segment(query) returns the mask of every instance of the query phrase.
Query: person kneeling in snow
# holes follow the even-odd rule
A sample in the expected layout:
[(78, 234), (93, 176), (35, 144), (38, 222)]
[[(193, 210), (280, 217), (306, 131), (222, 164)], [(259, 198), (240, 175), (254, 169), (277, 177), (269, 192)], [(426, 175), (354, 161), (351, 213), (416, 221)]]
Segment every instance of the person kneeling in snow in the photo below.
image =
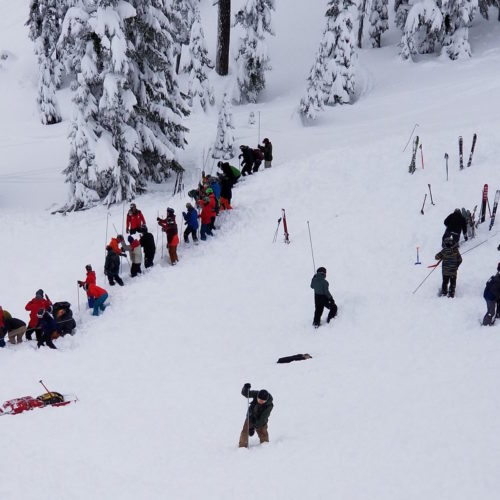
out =
[(94, 301), (93, 312), (93, 316), (99, 316), (99, 310), (104, 311), (106, 307), (105, 302), (108, 298), (108, 294), (106, 290), (94, 284), (85, 284), (84, 288), (87, 292), (89, 296), (93, 297)]
[(38, 322), (38, 326), (41, 330), (41, 334), (38, 340), (37, 344), (38, 348), (45, 345), (52, 349), (56, 349), (56, 347), (51, 340), (58, 337), (57, 324), (52, 315), (52, 306), (48, 306), (48, 309), (41, 308), (37, 313)]
[(315, 297), (315, 309), (313, 322), (313, 326), (316, 328), (320, 327), (321, 317), (325, 307), (330, 310), (327, 319), (327, 323), (329, 323), (331, 319), (335, 317), (337, 313), (337, 306), (329, 290), (329, 284), (326, 278), (326, 268), (322, 267), (319, 267), (315, 275), (313, 276), (310, 287), (314, 289)]
[(244, 397), (253, 399), (249, 406), (247, 416), (242, 430), (240, 436), (239, 447), (248, 447), (248, 440), (249, 436), (253, 436), (256, 431), (261, 443), (269, 442), (268, 427), (268, 420), (273, 408), (273, 399), (270, 393), (265, 389), (250, 391), (251, 383), (246, 383), (243, 387), (241, 393)]

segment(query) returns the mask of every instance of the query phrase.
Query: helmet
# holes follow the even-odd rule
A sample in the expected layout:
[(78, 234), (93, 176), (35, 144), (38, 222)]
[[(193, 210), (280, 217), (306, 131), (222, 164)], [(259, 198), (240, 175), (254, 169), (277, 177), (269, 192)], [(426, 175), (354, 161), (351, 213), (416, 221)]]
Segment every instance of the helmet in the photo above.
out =
[(447, 248), (449, 248), (453, 247), (455, 242), (454, 241), (453, 237), (449, 236), (443, 240), (443, 246)]
[(326, 268), (324, 267), (320, 267), (317, 269), (317, 273), (326, 273)]
[(175, 213), (173, 208), (169, 207), (167, 209), (167, 213), (171, 214)]
[(213, 189), (212, 188), (208, 188), (207, 190), (206, 188), (206, 192), (207, 194), (211, 194), (213, 193)]
[(44, 294), (44, 291), (41, 289), (40, 289), (36, 291), (35, 296), (37, 298), (43, 298)]
[(92, 266), (89, 264), (85, 266), (86, 270), (88, 271), (92, 271)]
[(264, 138), (263, 141), (263, 143), (268, 143), (269, 141), (269, 139), (268, 138)]
[(135, 203), (131, 203), (130, 205), (130, 209), (136, 209), (136, 205)]

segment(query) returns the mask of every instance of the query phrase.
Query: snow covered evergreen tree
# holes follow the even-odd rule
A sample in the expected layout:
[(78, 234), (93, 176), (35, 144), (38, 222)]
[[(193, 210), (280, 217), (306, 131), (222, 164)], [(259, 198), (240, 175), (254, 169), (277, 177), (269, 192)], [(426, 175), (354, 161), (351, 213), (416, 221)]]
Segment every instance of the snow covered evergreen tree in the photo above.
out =
[(184, 147), (187, 129), (182, 123), (183, 118), (188, 115), (189, 111), (178, 89), (173, 60), (174, 42), (172, 36), (172, 13), (163, 0), (130, 0), (136, 11), (136, 16), (127, 19), (127, 36), (131, 43), (130, 57), (132, 70), (130, 74), (132, 89), (137, 99), (134, 121), (139, 138), (138, 155), (141, 177), (158, 183), (164, 181), (170, 174), (170, 170), (179, 171), (183, 170), (176, 158), (178, 150)]
[(439, 41), (442, 31), (443, 17), (437, 4), (432, 0), (426, 0), (414, 4), (408, 13), (400, 46), (400, 55), (403, 60), (413, 59), (416, 54), (433, 52), (435, 44)]
[(225, 93), (220, 108), (218, 118), (217, 133), (212, 155), (213, 158), (229, 159), (234, 157), (234, 135), (231, 129), (234, 129), (231, 105), (231, 101), (227, 93)]
[[(144, 191), (144, 183), (139, 174), (138, 162), (136, 158), (138, 139), (134, 126), (134, 106), (138, 103), (131, 89), (129, 80), (131, 64), (128, 55), (129, 46), (125, 33), (125, 20), (137, 14), (131, 4), (122, 0), (97, 0), (96, 2), (69, 9), (64, 24), (59, 44), (71, 40), (75, 43), (73, 60), (78, 73), (74, 98), (76, 109), (70, 132), (71, 150), (69, 164), (65, 171), (67, 181), (71, 186), (71, 196), (66, 208), (70, 210), (88, 208), (99, 199), (108, 204), (134, 199), (136, 193)], [(73, 35), (78, 30), (78, 36)]]
[(500, 21), (500, 0), (479, 0), (478, 3), (479, 9), (481, 14), (485, 19), (489, 19), (489, 15), (488, 10), (490, 6), (494, 6), (498, 9), (497, 20)]
[(395, 23), (398, 28), (402, 31), (404, 31), (407, 17), (410, 9), (409, 0), (395, 0), (394, 6), (394, 10), (396, 14), (395, 17)]
[(388, 30), (388, 0), (372, 0), (369, 21), (370, 21), (369, 34), (372, 43), (372, 47), (377, 48), (381, 48), (381, 35)]
[(307, 86), (305, 95), (301, 99), (299, 109), (302, 116), (311, 120), (316, 119), (318, 113), (324, 110), (324, 104), (325, 96), (323, 91), (325, 76), (325, 62), (321, 44), (307, 80)]
[(441, 0), (441, 8), (444, 20), (444, 34), (441, 53), (453, 60), (468, 58), (471, 56), (471, 51), (468, 36), (469, 27), (472, 21), (478, 6), (478, 0)]
[(56, 45), (59, 34), (59, 25), (60, 21), (58, 14), (57, 0), (30, 0), (30, 7), (29, 18), (26, 24), (29, 25), (29, 34), (30, 38), (35, 44), (35, 50), (38, 60), (40, 74), (39, 76), (37, 101), (40, 113), (42, 123), (48, 125), (57, 123), (61, 121), (61, 116), (58, 107), (56, 96), (56, 86), (55, 69), (58, 64), (56, 58)]
[(241, 103), (246, 102), (257, 102), (258, 95), (265, 87), (265, 72), (271, 69), (265, 38), (266, 33), (274, 35), (271, 22), (271, 12), (275, 7), (275, 0), (246, 0), (243, 8), (235, 14), (234, 26), (239, 25), (244, 29), (244, 35), (240, 40), (237, 58), (237, 79), (236, 100)]
[(198, 9), (196, 9), (194, 19), (191, 30), (188, 53), (189, 57), (184, 65), (183, 70), (189, 73), (189, 81), (188, 94), (192, 106), (198, 103), (205, 111), (208, 104), (213, 105), (215, 101), (214, 92), (212, 87), (208, 79), (207, 72), (208, 69), (213, 69), (213, 65), (208, 55), (204, 34), (201, 24), (200, 14)]
[(325, 64), (325, 73), (324, 86), (325, 104), (330, 105), (349, 103), (354, 95), (355, 85), (354, 63), (355, 53), (352, 9), (355, 5), (352, 0), (329, 0), (326, 13), (327, 21), (327, 26), (324, 32), (322, 41)]
[(175, 69), (177, 74), (179, 72), (180, 62), (182, 50), (182, 46), (188, 44), (192, 25), (194, 20), (195, 11), (200, 0), (172, 0), (169, 2), (161, 1), (165, 8), (169, 8), (171, 13), (172, 25), (171, 33), (174, 42), (173, 49), (173, 54), (176, 61), (176, 65)]

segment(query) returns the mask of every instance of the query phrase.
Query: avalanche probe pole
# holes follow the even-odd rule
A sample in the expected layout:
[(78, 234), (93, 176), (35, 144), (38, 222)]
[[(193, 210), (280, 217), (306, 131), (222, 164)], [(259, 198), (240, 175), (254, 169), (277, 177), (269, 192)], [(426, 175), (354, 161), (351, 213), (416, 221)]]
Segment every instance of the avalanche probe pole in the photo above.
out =
[(310, 241), (311, 251), (313, 263), (313, 272), (315, 272), (316, 266), (315, 267), (315, 262), (313, 250), (313, 246), (312, 241), (310, 228), (309, 221), (307, 221), (308, 229), (309, 233), (309, 237)]
[(414, 132), (417, 126), (418, 128), (419, 124), (417, 122), (414, 127), (408, 140), (408, 141), (405, 146), (403, 150), (403, 152), (405, 151), (408, 145), (409, 144)]
[(106, 256), (106, 247), (108, 244), (108, 231), (109, 219), (110, 213), (108, 210), (107, 214), (106, 229), (105, 246), (105, 258)]
[(421, 154), (421, 161), (422, 169), (424, 169), (424, 165), (423, 148), (421, 143), (419, 147)]
[(446, 161), (446, 176), (448, 182), (448, 161), (449, 157), (448, 153), (445, 153), (444, 157)]
[(249, 410), (250, 406), (250, 392), (251, 384), (248, 388), (247, 397), (247, 449), (249, 449), (250, 428), (249, 424), (250, 418)]
[(49, 391), (43, 382), (43, 380), (39, 380), (39, 382), (44, 388), (47, 392), (47, 393), (51, 395), (52, 394), (51, 391)]
[(432, 193), (431, 188), (431, 184), (428, 184), (429, 191), (430, 195), (431, 203), (432, 205), (436, 205), (435, 204), (433, 201)]
[(278, 220), (278, 222), (276, 230), (274, 235), (273, 242), (274, 244), (276, 241), (278, 232), (281, 221), (281, 216)]
[(421, 214), (424, 215), (424, 207), (426, 202), (427, 194), (426, 192), (425, 195), (423, 203), (421, 210)]
[(78, 311), (80, 311), (80, 305), (79, 290), (80, 287), (78, 283), (77, 284), (77, 295), (78, 307)]

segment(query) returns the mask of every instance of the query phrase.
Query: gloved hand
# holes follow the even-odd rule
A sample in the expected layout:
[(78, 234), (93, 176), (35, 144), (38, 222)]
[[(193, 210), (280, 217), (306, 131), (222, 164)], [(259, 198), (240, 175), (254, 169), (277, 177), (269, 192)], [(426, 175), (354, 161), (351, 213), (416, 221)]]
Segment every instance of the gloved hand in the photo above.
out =
[(130, 230), (128, 229), (126, 229), (126, 233), (130, 233)]
[(243, 387), (245, 389), (249, 389), (251, 388), (251, 384), (249, 383), (245, 383)]
[(159, 218), (158, 216), (156, 220), (158, 221), (156, 222), (158, 222), (162, 221), (161, 220), (160, 216)]
[(184, 212), (182, 212), (183, 217), (186, 217), (186, 213)]
[(84, 283), (83, 281), (78, 280), (77, 282), (80, 287), (82, 287)]
[(126, 257), (126, 253), (124, 252), (123, 251), (120, 255), (120, 256), (125, 257)]

